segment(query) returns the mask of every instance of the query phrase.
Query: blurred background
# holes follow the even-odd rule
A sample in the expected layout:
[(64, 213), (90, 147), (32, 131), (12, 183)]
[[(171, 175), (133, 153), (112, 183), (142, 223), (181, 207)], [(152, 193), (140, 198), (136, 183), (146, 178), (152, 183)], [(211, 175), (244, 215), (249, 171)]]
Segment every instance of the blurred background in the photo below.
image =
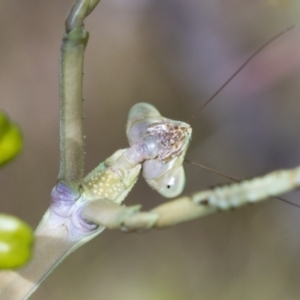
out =
[[(185, 121), (202, 105), (257, 48), (273, 36), (294, 23), (297, 27), (278, 39), (256, 57), (224, 90), (216, 99), (191, 121), (193, 128), (193, 138), (187, 158), (241, 179), (260, 175), (276, 169), (293, 167), (299, 164), (300, 141), (299, 137), (300, 101), (300, 28), (300, 2), (295, 0), (103, 0), (86, 22), (86, 28), (90, 33), (90, 40), (86, 51), (84, 87), (85, 103), (86, 173), (116, 150), (127, 147), (125, 128), (128, 111), (133, 104), (141, 101), (153, 103), (166, 117)], [(299, 299), (300, 263), (298, 256), (300, 249), (300, 209), (275, 199), (257, 205), (246, 207), (234, 212), (215, 215), (173, 228), (161, 231), (156, 230), (143, 234), (126, 234), (116, 231), (106, 231), (66, 259), (50, 276), (33, 296), (33, 300), (104, 299), (121, 300), (179, 300), (183, 299), (260, 300)], [(59, 166), (58, 137), (59, 106), (58, 97), (58, 58), (65, 17), (73, 1), (69, 0), (40, 1), (36, 0), (0, 1), (0, 107), (22, 127), (26, 145), (21, 155), (0, 171), (1, 212), (15, 214), (35, 228), (49, 204), (49, 194), (56, 181)], [(229, 181), (191, 165), (186, 165), (187, 183), (185, 194)], [(142, 177), (125, 202), (129, 204), (142, 203), (146, 210), (165, 201), (147, 186)], [(299, 191), (283, 196), (300, 205)]]

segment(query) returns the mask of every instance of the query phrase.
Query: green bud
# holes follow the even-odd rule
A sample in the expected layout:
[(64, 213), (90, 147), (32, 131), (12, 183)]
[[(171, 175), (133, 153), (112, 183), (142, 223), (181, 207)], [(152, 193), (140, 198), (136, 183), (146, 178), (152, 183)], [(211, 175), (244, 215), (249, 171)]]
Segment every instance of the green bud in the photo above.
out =
[(19, 128), (15, 123), (11, 122), (3, 112), (0, 112), (0, 166), (4, 165), (5, 164), (14, 158), (20, 151), (22, 147), (22, 136)]
[(21, 266), (27, 262), (30, 259), (33, 241), (33, 232), (31, 228), (25, 223), (16, 217), (4, 214), (0, 214), (0, 269), (16, 268)]

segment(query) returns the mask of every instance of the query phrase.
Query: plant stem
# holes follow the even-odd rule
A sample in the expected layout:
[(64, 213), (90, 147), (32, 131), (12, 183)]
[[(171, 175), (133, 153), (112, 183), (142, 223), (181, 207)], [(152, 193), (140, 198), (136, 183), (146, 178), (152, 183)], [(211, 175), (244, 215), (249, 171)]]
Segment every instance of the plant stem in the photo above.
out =
[(73, 6), (66, 21), (66, 31), (64, 35), (61, 48), (60, 71), (60, 168), (58, 177), (58, 181), (63, 181), (72, 188), (76, 189), (83, 176), (84, 158), (83, 116), (82, 111), (83, 94), (82, 90), (83, 76), (83, 67), (84, 53), (88, 40), (88, 33), (84, 29), (84, 18), (89, 15), (99, 2), (101, 0), (78, 0)]

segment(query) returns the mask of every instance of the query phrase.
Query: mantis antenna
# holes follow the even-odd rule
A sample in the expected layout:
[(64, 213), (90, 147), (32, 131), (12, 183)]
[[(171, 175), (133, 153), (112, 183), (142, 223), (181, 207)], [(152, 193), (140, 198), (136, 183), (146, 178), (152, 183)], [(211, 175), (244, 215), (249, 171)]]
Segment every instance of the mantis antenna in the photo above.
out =
[(225, 82), (208, 100), (198, 109), (197, 108), (196, 112), (186, 121), (189, 122), (199, 113), (214, 99), (215, 99), (218, 94), (238, 75), (247, 64), (263, 50), (274, 41), (286, 33), (292, 30), (295, 26), (293, 25), (279, 33), (274, 36), (257, 49), (237, 70), (228, 78)]
[[(249, 62), (274, 41), (283, 35), (291, 30), (296, 26), (293, 25), (279, 33), (274, 36), (262, 45), (243, 63), (225, 82), (203, 105), (189, 118), (187, 122), (191, 121), (194, 117), (204, 109), (211, 101), (215, 99), (218, 94), (240, 73)], [(234, 178), (211, 168), (195, 162), (185, 159), (184, 161), (191, 164), (195, 165), (203, 169), (207, 170), (220, 176), (228, 179), (235, 182), (239, 182), (241, 181)], [(280, 197), (273, 197), (275, 198), (282, 201), (294, 206), (300, 208), (300, 205), (291, 202), (287, 200)]]

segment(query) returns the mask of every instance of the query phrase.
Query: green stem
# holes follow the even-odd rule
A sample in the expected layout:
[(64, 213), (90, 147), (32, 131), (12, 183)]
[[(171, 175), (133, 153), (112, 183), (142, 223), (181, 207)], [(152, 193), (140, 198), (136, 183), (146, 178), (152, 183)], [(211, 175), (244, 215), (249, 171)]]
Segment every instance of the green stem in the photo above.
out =
[(88, 32), (85, 31), (83, 22), (85, 17), (89, 15), (99, 2), (101, 0), (78, 0), (73, 6), (66, 21), (66, 31), (63, 38), (61, 49), (60, 72), (60, 167), (58, 180), (64, 182), (72, 188), (77, 188), (83, 176), (84, 160), (83, 114), (82, 110), (83, 94), (82, 90), (83, 80), (83, 68), (84, 54), (88, 39)]
[(84, 154), (83, 124), (82, 105), (83, 98), (82, 93), (83, 71), (83, 59), (84, 53), (88, 39), (88, 33), (82, 29), (78, 28), (64, 35), (61, 49), (60, 74), (60, 169), (58, 179), (65, 182), (71, 186), (78, 183), (83, 178)]
[(83, 27), (84, 22), (83, 24), (85, 18), (93, 11), (100, 1), (101, 0), (77, 0), (71, 9), (69, 14), (66, 20), (65, 27), (66, 25), (66, 31), (67, 33), (73, 30), (74, 29)]

